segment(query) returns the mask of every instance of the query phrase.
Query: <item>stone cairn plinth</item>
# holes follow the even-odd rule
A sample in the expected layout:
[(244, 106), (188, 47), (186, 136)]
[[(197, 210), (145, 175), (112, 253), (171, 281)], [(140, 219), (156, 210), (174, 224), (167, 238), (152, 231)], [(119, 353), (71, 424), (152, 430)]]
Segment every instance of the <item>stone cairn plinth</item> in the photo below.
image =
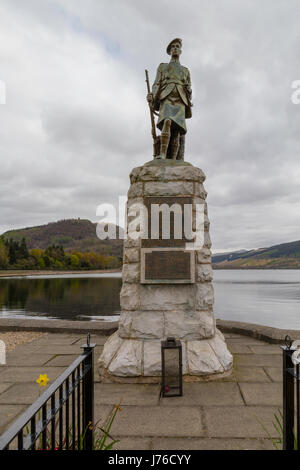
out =
[[(171, 336), (182, 341), (184, 380), (209, 379), (227, 375), (232, 367), (232, 357), (227, 348), (223, 335), (216, 327), (213, 311), (214, 293), (212, 284), (211, 245), (209, 234), (209, 222), (207, 214), (206, 193), (203, 186), (205, 175), (201, 170), (186, 162), (167, 160), (154, 160), (144, 165), (133, 169), (130, 176), (131, 185), (128, 194), (127, 214), (132, 204), (138, 203), (146, 205), (152, 201), (156, 203), (192, 202), (194, 208), (196, 204), (204, 204), (204, 243), (200, 249), (186, 251), (181, 240), (171, 243), (165, 240), (146, 241), (140, 238), (124, 240), (123, 281), (120, 297), (121, 305), (121, 312), (118, 330), (106, 342), (98, 363), (101, 381), (140, 382), (159, 382), (161, 374), (161, 340)], [(195, 211), (193, 210), (193, 226), (195, 230)]]

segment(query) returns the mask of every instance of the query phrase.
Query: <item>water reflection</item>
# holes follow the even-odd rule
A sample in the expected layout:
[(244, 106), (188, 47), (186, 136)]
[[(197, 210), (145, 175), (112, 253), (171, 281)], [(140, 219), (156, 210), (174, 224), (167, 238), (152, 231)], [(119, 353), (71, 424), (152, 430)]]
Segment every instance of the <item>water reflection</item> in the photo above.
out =
[(72, 320), (91, 320), (95, 317), (104, 316), (111, 316), (118, 315), (120, 311), (119, 295), (121, 286), (121, 278), (119, 274), (119, 278), (108, 278), (90, 277), (72, 278), (58, 277), (36, 278), (0, 279), (0, 309), (2, 312), (2, 316), (8, 317), (24, 315)]
[(214, 271), (215, 304), (214, 309), (216, 318), (253, 323), (280, 328), (293, 329), (300, 329), (300, 270), (226, 270), (222, 271)]
[[(0, 278), (0, 316), (10, 318), (14, 316), (26, 318), (52, 318), (72, 320), (108, 320), (115, 319), (120, 313), (119, 297), (121, 286), (121, 273), (96, 274), (32, 276), (25, 278)], [(216, 318), (254, 323), (288, 329), (300, 329), (300, 270), (226, 270), (222, 271), (214, 271), (214, 282), (215, 298), (214, 313)]]

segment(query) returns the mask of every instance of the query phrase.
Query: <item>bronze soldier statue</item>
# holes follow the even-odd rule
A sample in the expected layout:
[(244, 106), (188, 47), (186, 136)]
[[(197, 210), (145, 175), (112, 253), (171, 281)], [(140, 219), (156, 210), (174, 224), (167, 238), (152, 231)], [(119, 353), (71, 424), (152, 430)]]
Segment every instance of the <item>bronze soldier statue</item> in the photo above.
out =
[(190, 73), (188, 69), (180, 64), (179, 59), (181, 53), (182, 41), (179, 37), (170, 42), (166, 51), (171, 57), (170, 63), (161, 63), (158, 68), (155, 80), (152, 89), (152, 93), (148, 93), (147, 98), (150, 107), (155, 111), (159, 111), (157, 126), (161, 131), (160, 142), (160, 153), (155, 158), (165, 159), (184, 160), (185, 133), (187, 132), (185, 119), (192, 117), (191, 106), (192, 108), (191, 97), (192, 93), (191, 86)]

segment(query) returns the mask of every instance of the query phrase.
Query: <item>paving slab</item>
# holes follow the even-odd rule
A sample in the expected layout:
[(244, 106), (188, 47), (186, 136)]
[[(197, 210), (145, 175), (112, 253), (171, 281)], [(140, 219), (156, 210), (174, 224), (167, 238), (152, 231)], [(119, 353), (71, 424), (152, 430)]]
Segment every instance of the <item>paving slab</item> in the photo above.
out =
[[(234, 375), (237, 381), (240, 382), (271, 382), (271, 379), (264, 369), (263, 367), (237, 367), (237, 365), (234, 369)], [(278, 370), (280, 369), (275, 369)]]
[[(262, 343), (262, 341), (258, 339), (247, 336), (243, 336), (241, 335), (240, 337), (232, 338), (228, 338), (226, 341), (226, 342), (230, 348), (231, 343), (232, 344), (236, 344), (241, 343), (245, 345), (261, 345)], [(265, 343), (263, 344), (267, 344), (269, 343)]]
[(237, 338), (241, 339), (244, 338), (244, 335), (239, 334), (235, 333), (224, 332), (223, 334), (225, 338), (225, 339), (232, 338)]
[[(122, 411), (118, 413), (112, 427), (112, 435), (129, 437), (130, 436), (148, 437), (157, 436), (173, 437), (178, 436), (201, 436), (205, 434), (204, 427), (202, 423), (201, 415), (203, 412), (200, 408), (190, 407), (171, 407), (149, 406), (121, 406)], [(97, 409), (99, 405), (95, 405), (96, 413), (98, 414)]]
[(17, 417), (23, 412), (24, 412), (27, 407), (26, 405), (1, 405), (0, 403), (0, 434), (2, 434), (7, 427), (14, 422)]
[(37, 383), (16, 383), (11, 385), (9, 389), (4, 392), (0, 394), (0, 404), (11, 404), (15, 405), (22, 404), (31, 405), (39, 396), (39, 394), (42, 394), (45, 388), (43, 387), (40, 388)]
[[(153, 438), (152, 443), (152, 450), (178, 450), (176, 449), (184, 450), (273, 450), (273, 443), (268, 439), (233, 439), (229, 438), (225, 439), (217, 438), (166, 438)], [(122, 443), (122, 438), (119, 442)]]
[(124, 405), (130, 405), (153, 406), (158, 405), (160, 392), (160, 384), (138, 384), (134, 386), (127, 384), (110, 384), (96, 383), (94, 387), (94, 398), (96, 404), (108, 404), (115, 405), (121, 402), (121, 407)]
[(94, 354), (95, 366), (97, 366), (97, 362), (99, 358), (102, 353), (103, 349), (103, 345), (97, 345), (94, 349)]
[(266, 345), (249, 345), (250, 350), (255, 354), (273, 354), (280, 355), (281, 358), (282, 356), (282, 350), (280, 346), (278, 345), (264, 344)]
[(238, 367), (245, 366), (250, 367), (265, 366), (282, 368), (282, 357), (277, 355), (269, 354), (235, 354), (234, 357), (235, 362)]
[[(112, 405), (96, 405), (94, 409), (94, 418), (96, 425), (102, 427), (100, 426), (104, 425), (108, 418), (109, 418), (110, 414), (114, 408), (114, 406)], [(120, 413), (120, 411), (118, 411), (115, 418), (114, 423), (117, 421)]]
[(27, 343), (20, 345), (16, 346), (18, 347), (9, 353), (10, 354), (17, 354), (21, 356), (23, 354), (35, 354), (36, 351), (41, 348), (41, 345), (37, 345), (33, 340), (33, 342)]
[(205, 417), (207, 428), (207, 432), (210, 437), (217, 437), (222, 438), (226, 437), (235, 438), (239, 437), (248, 438), (254, 438), (267, 437), (266, 432), (263, 427), (264, 425), (267, 429), (272, 437), (278, 437), (272, 423), (274, 419), (274, 413), (278, 413), (278, 407), (266, 406), (241, 406), (239, 407), (210, 407), (205, 408)]
[(228, 344), (228, 348), (232, 354), (236, 353), (245, 354), (253, 354), (253, 352), (250, 348), (251, 346), (239, 342), (237, 343), (232, 343)]
[(21, 354), (18, 352), (12, 352), (14, 353), (9, 353), (7, 354), (6, 365), (9, 366), (42, 366), (49, 362), (53, 357), (53, 353), (51, 354), (31, 354), (27, 353), (25, 354)]
[(0, 394), (4, 392), (8, 389), (13, 385), (15, 384), (12, 383), (0, 383)]
[(51, 354), (55, 353), (56, 355), (63, 354), (76, 354), (77, 356), (81, 354), (82, 350), (79, 344), (71, 345), (67, 345), (61, 344), (63, 345), (58, 345), (46, 344), (48, 345), (39, 346), (39, 347), (35, 349), (35, 353)]
[(70, 354), (71, 355), (65, 354), (67, 355), (62, 355), (52, 356), (48, 363), (47, 362), (47, 366), (51, 367), (55, 367), (57, 366), (66, 368), (70, 366), (78, 356), (78, 353), (77, 355), (73, 354), (74, 355)]
[[(108, 338), (108, 336), (91, 335), (91, 337), (90, 342), (95, 344), (98, 346), (103, 346), (107, 340)], [(81, 343), (84, 344), (86, 343), (86, 336), (81, 336), (77, 341), (72, 344), (75, 345), (80, 345), (81, 347)]]
[(265, 367), (264, 368), (264, 369), (267, 375), (269, 376), (272, 381), (277, 382), (282, 382), (283, 380), (283, 372), (281, 368)]
[(179, 397), (161, 398), (160, 403), (161, 406), (189, 406), (192, 404), (198, 406), (211, 406), (215, 405), (224, 406), (240, 406), (244, 404), (239, 388), (237, 383), (227, 382), (209, 382), (200, 384), (198, 383), (183, 383), (183, 396)]
[(3, 371), (0, 372), (0, 383), (7, 382), (16, 382), (14, 383), (23, 382), (31, 382), (35, 383), (35, 381), (39, 376), (41, 374), (47, 374), (50, 380), (49, 384), (53, 382), (58, 376), (64, 372), (65, 367), (51, 367), (47, 366), (39, 367), (9, 367), (5, 366)]
[(113, 434), (114, 439), (119, 439), (119, 442), (117, 443), (113, 446), (113, 450), (151, 450), (152, 448), (152, 438), (146, 438), (134, 437), (134, 439), (130, 438), (127, 438), (123, 436), (117, 436)]
[(283, 398), (282, 395), (282, 384), (278, 383), (240, 383), (240, 388), (246, 404), (249, 405), (257, 405), (276, 406), (281, 407)]
[(82, 335), (68, 335), (60, 333), (59, 334), (51, 333), (47, 333), (46, 335), (35, 341), (36, 346), (37, 345), (46, 345), (51, 344), (56, 345), (71, 345), (75, 344), (83, 338)]

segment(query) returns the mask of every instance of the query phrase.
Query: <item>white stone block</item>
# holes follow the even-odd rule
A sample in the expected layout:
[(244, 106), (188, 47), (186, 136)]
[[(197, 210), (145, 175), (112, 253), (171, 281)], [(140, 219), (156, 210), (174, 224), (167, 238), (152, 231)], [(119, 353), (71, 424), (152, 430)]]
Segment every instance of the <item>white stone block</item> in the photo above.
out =
[(138, 283), (140, 280), (140, 264), (138, 263), (132, 263), (130, 264), (123, 264), (122, 273), (122, 279), (124, 283)]
[(136, 239), (131, 238), (127, 237), (124, 241), (123, 244), (124, 250), (131, 249), (135, 248), (139, 253), (140, 242), (141, 242), (140, 238)]
[(216, 373), (220, 373), (224, 372), (224, 370), (214, 351), (211, 347), (207, 340), (203, 340), (199, 341), (187, 341), (187, 351), (188, 369), (190, 375), (208, 375)]
[(143, 372), (144, 376), (161, 376), (161, 340), (156, 341), (144, 341), (144, 351), (143, 368)]
[(209, 232), (205, 231), (204, 234), (204, 247), (209, 248), (211, 248), (211, 241), (210, 237)]
[(131, 327), (131, 338), (162, 338), (164, 335), (164, 317), (162, 311), (145, 311), (140, 312), (136, 312), (133, 316)]
[(164, 171), (160, 167), (156, 166), (140, 166), (142, 167), (137, 167), (133, 169), (130, 175), (130, 179), (131, 183), (133, 183), (139, 181), (152, 181), (159, 180), (163, 178)]
[(137, 263), (140, 261), (139, 256), (140, 250), (135, 248), (126, 248), (128, 247), (124, 248), (123, 261), (125, 263)]
[(119, 324), (119, 334), (122, 338), (141, 339), (147, 338), (148, 339), (158, 339), (163, 338), (164, 334), (164, 317), (162, 311), (153, 311), (155, 312), (147, 311), (148, 312), (140, 311), (135, 311), (131, 312), (127, 311), (128, 312), (122, 312), (120, 317)]
[(122, 377), (130, 377), (137, 376), (141, 375), (142, 371), (142, 342), (137, 340), (123, 340), (123, 341), (118, 351), (118, 354), (114, 357), (109, 366), (108, 371), (110, 374)]
[(172, 310), (191, 310), (195, 308), (195, 285), (171, 285), (145, 285), (141, 286), (140, 297), (141, 295), (141, 310), (159, 310), (163, 311)]
[(173, 182), (151, 182), (145, 183), (144, 192), (144, 196), (180, 196), (193, 195), (193, 183), (184, 181), (175, 181)]
[(102, 353), (99, 358), (98, 363), (100, 370), (104, 370), (103, 369), (108, 367), (112, 359), (115, 355), (120, 347), (122, 343), (122, 339), (119, 336), (118, 331), (112, 335), (108, 338), (104, 345), (104, 347)]
[(212, 281), (213, 277), (213, 271), (211, 265), (212, 264), (197, 264), (196, 269), (197, 275), (196, 279), (200, 282), (205, 282)]
[(213, 313), (212, 311), (202, 311), (179, 312), (173, 311), (164, 313), (165, 319), (165, 337), (174, 337), (181, 340), (198, 340), (212, 337), (215, 332), (215, 325)]
[(165, 166), (164, 179), (167, 180), (177, 180), (194, 181), (200, 183), (202, 183), (205, 179), (205, 175), (202, 170), (196, 167), (190, 166), (167, 166), (166, 168)]
[(131, 331), (132, 319), (135, 314), (135, 312), (127, 311), (122, 311), (120, 315), (118, 328), (119, 336), (124, 339), (129, 339), (131, 336)]
[(181, 341), (182, 349), (182, 374), (184, 375), (188, 373), (188, 369), (187, 354), (187, 341)]
[(201, 264), (204, 264), (211, 263), (211, 250), (208, 248), (204, 247), (201, 249), (196, 251), (197, 258), (197, 262)]
[(137, 183), (133, 183), (130, 187), (128, 191), (128, 199), (132, 198), (141, 197), (143, 194), (143, 183), (139, 182)]
[(130, 180), (132, 184), (139, 181), (155, 181), (159, 180), (163, 181), (170, 180), (179, 180), (194, 181), (202, 183), (205, 179), (205, 175), (201, 169), (190, 165), (165, 165), (163, 166), (151, 165), (135, 167), (130, 174)]
[(193, 230), (201, 229), (207, 231), (208, 231), (210, 226), (210, 222), (208, 216), (203, 210), (204, 209), (200, 207), (200, 214), (196, 216), (196, 211), (197, 209), (195, 204), (194, 203), (193, 210)]
[(207, 283), (202, 283), (196, 284), (196, 309), (199, 310), (203, 310), (212, 309), (214, 301), (214, 292), (212, 284), (209, 282), (205, 282)]
[(224, 337), (220, 331), (216, 329), (216, 333), (215, 337), (208, 341), (214, 351), (220, 362), (225, 370), (229, 370), (232, 366), (233, 362), (233, 358), (231, 354), (228, 350), (225, 341)]
[(124, 283), (123, 282), (122, 287), (120, 294), (120, 299), (121, 309), (124, 310), (140, 310), (140, 286), (137, 284)]
[(203, 200), (205, 200), (207, 196), (207, 193), (204, 188), (203, 184), (199, 183), (195, 183), (195, 195)]

